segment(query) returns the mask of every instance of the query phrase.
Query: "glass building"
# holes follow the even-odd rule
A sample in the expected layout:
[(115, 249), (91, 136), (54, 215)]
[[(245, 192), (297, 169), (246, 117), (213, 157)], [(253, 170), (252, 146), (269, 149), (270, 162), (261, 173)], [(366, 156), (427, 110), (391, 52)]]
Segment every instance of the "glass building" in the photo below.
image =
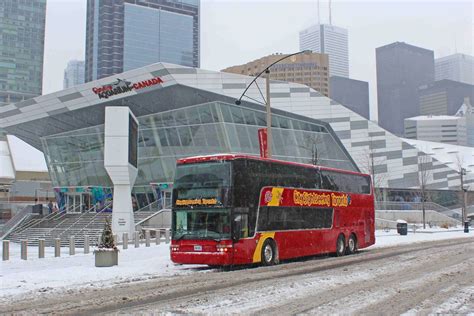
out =
[[(266, 126), (265, 111), (246, 108), (222, 102), (211, 102), (139, 117), (139, 153), (138, 174), (134, 189), (134, 193), (140, 206), (144, 206), (154, 201), (152, 183), (169, 183), (173, 182), (176, 159), (185, 157), (218, 153), (242, 153), (259, 156), (258, 129)], [(52, 179), (55, 187), (67, 188), (72, 187), (100, 187), (111, 188), (112, 184), (106, 172), (103, 159), (104, 141), (104, 126), (99, 126), (48, 136), (41, 139)], [(272, 117), (273, 157), (278, 159), (308, 163), (314, 162), (315, 157), (320, 165), (356, 171), (358, 170), (338, 143), (336, 137), (327, 125), (302, 119), (292, 118), (280, 114)]]
[(42, 83), (45, 27), (46, 5), (46, 0), (31, 0), (27, 1), (9, 0), (2, 0), (0, 3), (0, 105), (17, 102), (37, 96), (42, 94)]
[(141, 67), (158, 62), (165, 62), (199, 68), (200, 58), (199, 28), (200, 24), (200, 0), (88, 0), (87, 11), (86, 52), (85, 78), (87, 82)]

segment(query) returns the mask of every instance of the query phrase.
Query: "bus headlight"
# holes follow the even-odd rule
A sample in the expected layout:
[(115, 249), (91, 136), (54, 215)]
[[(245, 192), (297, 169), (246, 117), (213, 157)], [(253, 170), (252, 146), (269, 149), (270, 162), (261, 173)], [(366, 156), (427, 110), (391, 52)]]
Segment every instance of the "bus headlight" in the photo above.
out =
[(232, 247), (232, 245), (231, 245), (220, 244), (216, 245), (217, 252), (229, 252)]

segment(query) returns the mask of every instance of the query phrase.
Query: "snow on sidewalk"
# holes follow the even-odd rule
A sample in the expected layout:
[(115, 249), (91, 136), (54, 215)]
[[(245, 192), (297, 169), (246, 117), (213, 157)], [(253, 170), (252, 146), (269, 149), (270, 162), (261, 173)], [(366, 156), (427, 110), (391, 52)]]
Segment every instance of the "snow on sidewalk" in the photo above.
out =
[[(205, 266), (174, 265), (170, 260), (169, 249), (169, 244), (154, 245), (150, 247), (130, 248), (126, 250), (121, 250), (119, 254), (119, 265), (108, 268), (95, 268), (93, 254), (83, 254), (81, 249), (76, 249), (76, 255), (72, 256), (67, 255), (69, 248), (62, 248), (61, 258), (54, 258), (54, 248), (46, 248), (46, 259), (37, 259), (38, 248), (29, 246), (28, 261), (20, 260), (20, 245), (12, 244), (10, 248), (10, 261), (0, 262), (0, 303), (14, 296), (28, 293), (49, 292), (61, 292), (72, 288), (91, 287), (107, 287), (115, 284), (147, 280), (158, 277), (170, 277), (190, 273), (213, 271)], [(388, 232), (376, 231), (376, 244), (368, 249), (400, 245), (426, 241), (460, 238), (474, 235), (472, 230), (468, 235), (461, 230), (429, 229), (424, 231), (418, 231), (414, 235), (410, 230), (407, 236), (399, 236), (394, 229)]]

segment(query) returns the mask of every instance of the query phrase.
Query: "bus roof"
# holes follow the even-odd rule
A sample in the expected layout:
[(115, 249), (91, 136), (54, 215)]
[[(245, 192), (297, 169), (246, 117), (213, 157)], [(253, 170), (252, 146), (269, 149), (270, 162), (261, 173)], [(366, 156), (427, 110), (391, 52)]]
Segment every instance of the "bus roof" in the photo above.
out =
[(215, 155), (196, 156), (178, 159), (177, 162), (178, 165), (185, 164), (199, 163), (203, 162), (220, 161), (228, 161), (240, 159), (246, 159), (269, 162), (285, 164), (289, 165), (300, 166), (308, 168), (315, 168), (323, 170), (334, 171), (358, 175), (370, 176), (370, 175), (362, 173), (346, 170), (317, 165), (307, 164), (276, 159), (268, 158), (263, 158), (259, 156), (255, 156), (243, 154), (213, 154)]

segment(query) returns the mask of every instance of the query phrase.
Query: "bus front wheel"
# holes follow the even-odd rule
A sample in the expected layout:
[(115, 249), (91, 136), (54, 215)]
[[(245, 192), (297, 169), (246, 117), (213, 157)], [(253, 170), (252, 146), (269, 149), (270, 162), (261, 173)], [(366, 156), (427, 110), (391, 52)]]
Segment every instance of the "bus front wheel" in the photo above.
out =
[(278, 263), (277, 258), (277, 250), (276, 245), (273, 240), (269, 239), (266, 239), (262, 247), (262, 251), (261, 256), (262, 260), (262, 264), (266, 266), (273, 265), (277, 263)]
[(336, 256), (339, 257), (344, 255), (345, 253), (346, 248), (345, 245), (345, 239), (343, 234), (340, 234), (338, 237), (336, 244)]

